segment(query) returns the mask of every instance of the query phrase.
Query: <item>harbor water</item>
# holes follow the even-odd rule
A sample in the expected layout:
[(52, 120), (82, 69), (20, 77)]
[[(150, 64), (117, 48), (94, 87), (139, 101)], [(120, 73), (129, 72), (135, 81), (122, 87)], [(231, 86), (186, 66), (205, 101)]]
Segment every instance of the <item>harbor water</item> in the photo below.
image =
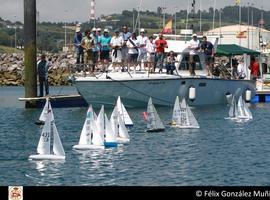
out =
[[(253, 115), (253, 120), (246, 122), (238, 123), (225, 119), (228, 115), (229, 107), (225, 105), (216, 105), (191, 108), (200, 125), (200, 129), (188, 130), (183, 130), (166, 126), (165, 132), (159, 133), (145, 133), (146, 126), (142, 113), (147, 109), (127, 109), (134, 123), (134, 127), (129, 132), (131, 139), (130, 143), (114, 149), (92, 150), (81, 152), (73, 150), (72, 146), (78, 143), (82, 127), (84, 123), (87, 107), (69, 108), (54, 108), (54, 115), (61, 140), (66, 153), (66, 160), (62, 162), (41, 161), (37, 162), (28, 160), (29, 155), (35, 154), (41, 130), (34, 122), (38, 119), (42, 109), (24, 109), (24, 102), (19, 102), (18, 98), (24, 96), (24, 87), (0, 87), (0, 185), (49, 186), (206, 186), (210, 185), (217, 186), (247, 186), (251, 185), (262, 186), (270, 185), (270, 128), (269, 120), (270, 114), (270, 104), (254, 104), (248, 105)], [(158, 107), (157, 110), (162, 120), (166, 125), (170, 122), (172, 114), (172, 107)], [(73, 94), (77, 91), (72, 87), (51, 87), (51, 94)], [(105, 109), (106, 113), (110, 116), (112, 109)]]

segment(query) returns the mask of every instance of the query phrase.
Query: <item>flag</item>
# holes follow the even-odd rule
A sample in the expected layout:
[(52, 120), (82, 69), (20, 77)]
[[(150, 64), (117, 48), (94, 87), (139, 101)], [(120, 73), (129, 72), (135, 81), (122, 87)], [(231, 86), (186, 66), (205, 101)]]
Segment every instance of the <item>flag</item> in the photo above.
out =
[(235, 3), (237, 6), (240, 5), (240, 1), (242, 0), (235, 0)]
[(246, 36), (247, 31), (240, 31), (242, 32), (238, 32), (236, 35), (236, 38), (247, 38), (247, 34)]
[(145, 121), (148, 121), (148, 116), (147, 112), (143, 112), (143, 116)]
[(170, 19), (162, 30), (161, 33), (166, 34), (172, 34), (172, 26), (173, 20), (171, 17)]

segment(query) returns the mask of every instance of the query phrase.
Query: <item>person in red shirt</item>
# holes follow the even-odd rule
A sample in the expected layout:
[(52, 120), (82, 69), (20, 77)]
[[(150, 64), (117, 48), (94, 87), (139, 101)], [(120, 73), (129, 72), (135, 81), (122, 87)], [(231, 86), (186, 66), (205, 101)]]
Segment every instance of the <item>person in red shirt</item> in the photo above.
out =
[(167, 41), (163, 38), (163, 34), (161, 33), (160, 32), (159, 37), (155, 42), (156, 52), (156, 56), (154, 68), (154, 73), (156, 68), (158, 65), (159, 71), (160, 74), (162, 72), (163, 64), (165, 56), (165, 48), (169, 48), (168, 47)]
[(259, 64), (257, 57), (256, 60), (254, 56), (253, 58), (252, 56), (249, 68), (251, 71), (251, 75), (250, 73), (251, 80), (255, 80), (259, 77), (260, 73)]

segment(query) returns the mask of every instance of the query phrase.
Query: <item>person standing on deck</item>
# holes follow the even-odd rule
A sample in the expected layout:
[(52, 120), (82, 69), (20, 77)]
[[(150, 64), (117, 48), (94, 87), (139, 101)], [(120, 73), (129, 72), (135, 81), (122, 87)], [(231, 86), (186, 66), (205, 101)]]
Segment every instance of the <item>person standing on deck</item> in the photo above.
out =
[(103, 64), (103, 72), (104, 70), (106, 71), (108, 67), (107, 65), (109, 61), (110, 55), (110, 46), (111, 36), (109, 35), (109, 31), (108, 29), (104, 29), (104, 34), (101, 36), (100, 41), (101, 48), (100, 59)]
[(121, 31), (120, 35), (123, 39), (124, 42), (122, 48), (122, 58), (124, 66), (127, 65), (129, 57), (128, 56), (128, 52), (129, 50), (127, 46), (127, 42), (130, 37), (131, 37), (131, 33), (128, 30), (128, 26), (126, 25), (125, 24), (122, 28), (122, 33)]
[(38, 77), (39, 79), (40, 93), (39, 97), (43, 97), (43, 89), (45, 85), (45, 94), (46, 96), (49, 95), (49, 89), (48, 76), (49, 66), (50, 68), (49, 63), (46, 59), (46, 55), (44, 54), (41, 55), (41, 60), (38, 61), (37, 65)]
[(213, 52), (214, 47), (212, 43), (208, 41), (207, 42), (207, 37), (205, 36), (203, 36), (203, 40), (200, 45), (200, 48), (204, 54), (206, 70), (207, 70), (207, 76), (210, 76), (211, 74), (211, 73), (213, 66), (213, 58), (214, 50)]
[(142, 68), (142, 62), (145, 63), (147, 62), (147, 53), (146, 46), (149, 40), (147, 36), (145, 34), (145, 29), (141, 29), (140, 31), (140, 35), (137, 37), (139, 44), (139, 49), (138, 62), (140, 66), (140, 71)]
[(146, 46), (147, 54), (147, 64), (149, 73), (153, 73), (154, 71), (155, 54), (155, 47), (154, 40), (153, 36), (150, 36), (148, 42)]
[(128, 54), (129, 56), (128, 71), (130, 71), (130, 66), (133, 65), (134, 67), (134, 72), (136, 69), (136, 67), (138, 63), (137, 62), (139, 51), (139, 43), (137, 39), (136, 34), (137, 33), (133, 32), (131, 38), (128, 39), (127, 44), (128, 50), (129, 48)]
[[(85, 60), (84, 58), (85, 63), (87, 66), (88, 67), (93, 64), (93, 53), (92, 51), (93, 41), (90, 35), (91, 34), (90, 30), (86, 30), (85, 32), (85, 36), (83, 37), (81, 45), (85, 52)], [(84, 72), (86, 71), (85, 69)]]
[(81, 70), (81, 66), (80, 65), (84, 63), (84, 54), (83, 47), (81, 45), (82, 39), (83, 37), (79, 26), (76, 26), (76, 28), (73, 43), (75, 48), (76, 56), (76, 68), (79, 72)]
[(95, 28), (92, 29), (92, 33), (91, 37), (93, 41), (92, 49), (93, 55), (93, 64), (91, 70), (92, 73), (94, 73), (96, 65), (97, 65), (97, 63), (99, 60), (100, 45), (99, 36), (97, 34), (97, 29)]
[(251, 57), (251, 60), (249, 68), (251, 70), (250, 74), (251, 80), (255, 80), (255, 82), (260, 75), (260, 69), (258, 59), (259, 58)]
[(197, 38), (197, 34), (193, 34), (192, 36), (192, 40), (189, 41), (189, 45), (188, 47), (190, 51), (189, 54), (190, 55), (189, 62), (189, 71), (191, 76), (194, 76), (195, 74), (195, 59), (194, 61), (195, 55), (198, 55), (198, 50), (200, 49), (199, 44), (200, 43), (198, 39)]
[(163, 33), (159, 33), (159, 38), (155, 41), (156, 53), (155, 63), (154, 68), (154, 73), (157, 66), (159, 67), (159, 73), (161, 73), (163, 68), (163, 64), (165, 56), (165, 48), (169, 48), (168, 47), (167, 41), (163, 38)]
[(112, 49), (111, 58), (112, 56), (112, 63), (113, 71), (115, 71), (116, 64), (117, 65), (121, 65), (122, 67), (122, 54), (121, 50), (124, 43), (124, 41), (122, 37), (120, 36), (118, 28), (116, 31), (115, 29), (115, 34), (112, 38), (110, 44), (110, 45)]

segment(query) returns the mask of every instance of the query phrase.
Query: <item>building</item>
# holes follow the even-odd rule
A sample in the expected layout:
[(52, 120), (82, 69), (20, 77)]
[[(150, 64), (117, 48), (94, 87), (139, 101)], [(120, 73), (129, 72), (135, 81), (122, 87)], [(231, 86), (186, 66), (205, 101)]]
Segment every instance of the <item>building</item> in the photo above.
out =
[(255, 50), (261, 50), (263, 44), (263, 46), (264, 46), (270, 43), (270, 31), (269, 31), (265, 29), (253, 26), (241, 25), (229, 25), (231, 26), (226, 26), (210, 30), (204, 33), (204, 34), (208, 36), (212, 35), (216, 35), (220, 36), (219, 43), (222, 44), (235, 44), (248, 48)]

